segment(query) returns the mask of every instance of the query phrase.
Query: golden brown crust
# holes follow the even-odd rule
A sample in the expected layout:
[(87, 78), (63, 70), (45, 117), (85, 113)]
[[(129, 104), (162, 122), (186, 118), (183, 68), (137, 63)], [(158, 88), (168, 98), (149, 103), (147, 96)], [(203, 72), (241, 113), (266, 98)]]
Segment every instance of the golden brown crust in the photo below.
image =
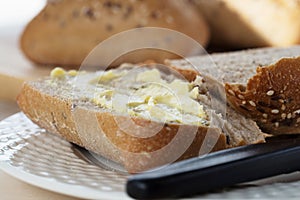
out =
[(257, 68), (257, 74), (248, 81), (247, 86), (235, 84), (227, 84), (225, 85), (228, 101), (234, 108), (243, 114), (254, 119), (265, 132), (273, 134), (295, 134), (300, 133), (300, 86), (300, 57), (296, 58), (283, 58), (273, 65)]
[[(150, 168), (156, 167), (162, 165), (167, 164), (186, 159), (194, 157), (205, 154), (211, 152), (221, 150), (225, 148), (224, 144), (226, 143), (226, 138), (224, 134), (220, 134), (220, 130), (211, 128), (209, 130), (209, 137), (206, 137), (208, 133), (206, 128), (199, 128), (196, 135), (187, 133), (186, 132), (187, 136), (179, 138), (179, 140), (173, 143), (173, 146), (169, 146), (169, 148), (164, 149), (160, 149), (159, 153), (153, 152), (149, 153), (145, 153), (140, 155), (131, 154), (126, 152), (122, 152), (122, 154), (126, 160), (125, 167), (132, 171), (128, 171), (134, 173), (144, 171)], [(188, 137), (194, 137), (193, 141), (186, 146), (186, 141)], [(184, 149), (186, 148), (185, 153), (181, 153), (179, 146)]]
[(28, 84), (24, 82), (21, 92), (17, 97), (17, 101), (20, 108), (33, 122), (37, 124), (41, 127), (53, 133), (60, 135), (69, 141), (77, 144), (82, 145), (80, 138), (77, 133), (73, 118), (71, 112), (71, 107), (72, 105), (70, 101), (64, 101), (58, 98), (51, 96), (43, 94), (39, 91)]
[[(198, 156), (200, 152), (200, 148), (204, 148), (206, 153), (224, 149), (228, 147), (226, 143), (226, 138), (224, 134), (219, 131), (221, 129), (205, 127), (194, 127), (185, 125), (169, 124), (164, 124), (162, 129), (152, 137), (144, 138), (139, 138), (121, 130), (118, 124), (118, 121), (128, 120), (128, 117), (122, 116), (115, 116), (110, 113), (98, 113), (97, 116), (101, 128), (108, 139), (113, 145), (117, 147), (120, 153), (121, 160), (127, 170), (132, 173), (140, 172), (152, 168), (180, 160)], [(147, 120), (141, 119), (137, 119), (139, 124), (149, 123)], [(185, 131), (180, 133), (180, 128), (185, 127)], [(204, 137), (212, 143), (204, 142)], [(192, 139), (192, 141), (188, 140)]]
[[(114, 145), (118, 146), (122, 150), (131, 152), (135, 153), (144, 152), (152, 152), (158, 150), (163, 147), (170, 143), (176, 136), (179, 131), (180, 127), (186, 126), (187, 129), (193, 130), (194, 127), (196, 130), (195, 143), (198, 144), (196, 148), (200, 147), (206, 134), (210, 127), (195, 127), (190, 126), (186, 125), (170, 124), (164, 124), (161, 130), (152, 137), (142, 138), (137, 137), (123, 131), (119, 129), (118, 120), (123, 121), (129, 118), (126, 116), (116, 116), (111, 113), (97, 113), (97, 117), (99, 122), (100, 122), (100, 126), (104, 133)], [(225, 145), (224, 135), (219, 130), (219, 142), (213, 149), (220, 149), (225, 148), (224, 143)], [(135, 119), (139, 121), (139, 124), (148, 123), (148, 120), (142, 119)], [(188, 154), (193, 154), (196, 152), (191, 152)], [(214, 131), (215, 134), (218, 131)]]
[[(45, 8), (28, 24), (21, 38), (21, 47), (26, 56), (33, 61), (40, 64), (70, 66), (80, 66), (83, 60), (96, 45), (113, 35), (129, 29), (140, 27), (162, 27), (182, 32), (191, 37), (204, 46), (208, 43), (209, 33), (208, 27), (200, 14), (186, 3), (184, 4), (189, 10), (189, 15), (184, 14), (180, 15), (179, 9), (183, 9), (177, 1), (167, 0), (163, 1), (155, 0), (140, 1), (118, 0), (105, 1), (107, 0), (58, 0), (49, 2)], [(128, 62), (135, 63), (143, 61), (147, 59), (154, 59), (157, 61), (161, 61), (166, 58), (176, 58), (178, 55), (158, 50), (152, 50), (146, 49), (136, 54), (120, 58), (117, 63)], [(184, 48), (176, 46), (176, 43), (172, 43), (173, 48)], [(118, 44), (116, 44), (114, 48), (118, 48)], [(186, 28), (182, 29), (183, 25)]]

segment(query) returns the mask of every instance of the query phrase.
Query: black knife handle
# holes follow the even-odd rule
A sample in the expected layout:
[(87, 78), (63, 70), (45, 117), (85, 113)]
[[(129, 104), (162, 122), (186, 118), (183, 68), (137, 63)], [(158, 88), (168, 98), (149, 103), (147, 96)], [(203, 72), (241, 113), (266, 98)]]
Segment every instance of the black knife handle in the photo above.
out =
[(300, 169), (300, 139), (284, 139), (286, 140), (262, 144), (258, 144), (229, 149), (209, 154), (207, 156), (194, 158), (172, 164), (168, 166), (152, 171), (132, 176), (127, 181), (126, 189), (129, 196), (139, 199), (145, 199), (164, 198), (188, 196), (207, 192), (241, 183), (286, 173), (290, 173)]

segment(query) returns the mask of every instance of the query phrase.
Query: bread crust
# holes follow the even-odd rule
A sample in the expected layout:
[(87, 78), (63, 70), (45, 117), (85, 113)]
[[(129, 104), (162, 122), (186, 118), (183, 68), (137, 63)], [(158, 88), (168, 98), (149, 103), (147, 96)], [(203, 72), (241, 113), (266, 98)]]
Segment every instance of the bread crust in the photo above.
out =
[[(17, 99), (20, 108), (33, 122), (51, 132), (59, 135), (69, 141), (101, 155), (109, 159), (124, 165), (129, 172), (134, 173), (142, 171), (171, 162), (197, 156), (201, 147), (204, 154), (211, 150), (214, 151), (227, 148), (226, 139), (225, 135), (219, 129), (206, 127), (202, 126), (198, 127), (185, 125), (171, 124), (164, 124), (161, 130), (155, 136), (147, 138), (140, 138), (132, 136), (119, 128), (117, 121), (119, 120), (123, 121), (131, 118), (127, 116), (115, 115), (109, 112), (96, 112), (75, 106), (71, 101), (66, 100), (47, 94), (42, 93), (30, 83), (24, 83), (22, 90)], [(183, 148), (182, 154), (174, 155), (174, 151), (181, 145), (186, 145), (186, 149)], [(186, 132), (179, 137), (176, 135), (183, 126), (188, 130), (192, 130)], [(150, 122), (144, 119), (136, 119), (139, 124)], [(172, 149), (162, 149), (171, 143), (174, 143)], [(190, 139), (190, 143), (184, 144)], [(195, 128), (196, 132), (193, 135)]]
[[(191, 37), (204, 46), (208, 43), (209, 37), (209, 29), (202, 17), (193, 7), (189, 6), (187, 2), (183, 4), (170, 0), (161, 1), (157, 0), (138, 1), (120, 0), (114, 0), (110, 1), (102, 0), (55, 0), (49, 2), (46, 6), (26, 27), (20, 40), (21, 48), (27, 57), (35, 63), (50, 65), (57, 65), (71, 67), (80, 66), (84, 59), (99, 43), (113, 35), (121, 32), (127, 30), (140, 27), (161, 27), (182, 32)], [(118, 65), (124, 62), (137, 63), (149, 59), (153, 59), (157, 62), (161, 62), (166, 58), (178, 58), (178, 55), (166, 51), (145, 49), (135, 54), (131, 53), (116, 60), (113, 65)], [(185, 9), (189, 9), (189, 15), (179, 14), (179, 9)], [(182, 46), (177, 46), (176, 42), (171, 43), (172, 49), (182, 49)], [(118, 48), (119, 44), (115, 44), (112, 48)], [(151, 38), (143, 38), (146, 40), (151, 40)], [(179, 6), (184, 4), (184, 8)]]
[(255, 120), (265, 132), (273, 134), (300, 134), (300, 86), (300, 57), (296, 58), (284, 58), (272, 65), (257, 68), (257, 74), (248, 81), (247, 85), (235, 84), (225, 84), (228, 101), (234, 108), (243, 114)]

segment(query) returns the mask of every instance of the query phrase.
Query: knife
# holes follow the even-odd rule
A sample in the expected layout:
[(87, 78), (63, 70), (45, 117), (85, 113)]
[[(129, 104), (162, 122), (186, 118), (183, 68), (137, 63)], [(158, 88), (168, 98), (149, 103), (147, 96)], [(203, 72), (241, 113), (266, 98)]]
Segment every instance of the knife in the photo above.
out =
[(267, 143), (250, 145), (228, 149), (174, 163), (164, 167), (161, 167), (157, 170), (153, 170), (129, 177), (126, 184), (126, 188), (127, 194), (131, 197), (139, 199), (148, 199), (169, 198), (189, 196), (193, 195), (206, 193), (216, 189), (220, 189), (244, 182), (252, 181), (281, 174), (289, 173), (300, 170), (300, 136), (289, 136), (277, 137), (267, 140)]

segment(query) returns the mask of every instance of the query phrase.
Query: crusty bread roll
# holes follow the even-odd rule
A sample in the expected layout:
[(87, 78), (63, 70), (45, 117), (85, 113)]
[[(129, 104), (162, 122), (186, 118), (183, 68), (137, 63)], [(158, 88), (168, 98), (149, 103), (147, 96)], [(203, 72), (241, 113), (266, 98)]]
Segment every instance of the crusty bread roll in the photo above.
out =
[(208, 0), (194, 0), (198, 5), (200, 11), (205, 17), (210, 26), (212, 35), (211, 39), (212, 44), (216, 46), (223, 46), (237, 48), (251, 47), (268, 46), (286, 46), (300, 43), (300, 5), (299, 0)]
[[(123, 164), (129, 172), (138, 172), (175, 161), (196, 156), (200, 154), (235, 146), (263, 142), (265, 136), (259, 129), (254, 121), (244, 117), (228, 107), (224, 113), (220, 110), (225, 103), (216, 99), (217, 106), (212, 103), (212, 97), (207, 88), (206, 80), (200, 77), (192, 84), (165, 69), (161, 70), (156, 69), (156, 64), (149, 64), (145, 66), (135, 66), (129, 65), (110, 71), (94, 73), (80, 73), (76, 76), (76, 72), (72, 71), (66, 72), (61, 69), (57, 69), (52, 72), (52, 78), (48, 78), (37, 81), (26, 82), (18, 98), (18, 103), (23, 112), (35, 123), (49, 131), (60, 135), (69, 141), (84, 147), (116, 162)], [(120, 99), (125, 99), (126, 106), (122, 108)], [(163, 88), (172, 89), (170, 94)], [(146, 135), (150, 131), (155, 131), (150, 135)], [(145, 93), (146, 89), (151, 93)], [(176, 93), (173, 99), (172, 93)], [(181, 99), (176, 103), (176, 99)]]
[[(168, 64), (182, 73), (191, 80), (195, 78), (199, 71), (208, 76), (212, 76), (216, 78), (225, 85), (227, 101), (231, 106), (244, 115), (251, 118), (256, 121), (259, 126), (264, 132), (276, 135), (283, 134), (299, 134), (300, 130), (300, 61), (300, 46), (288, 48), (266, 48), (235, 52), (231, 53), (213, 54), (209, 57), (206, 56), (191, 58), (190, 62), (194, 63), (197, 68), (197, 70), (186, 61), (182, 60), (178, 60), (168, 61)], [(215, 66), (211, 64), (211, 58), (215, 62)]]
[[(26, 27), (20, 41), (22, 50), (29, 59), (36, 63), (49, 65), (72, 66), (80, 66), (85, 57), (89, 54), (94, 47), (111, 36), (126, 30), (142, 27), (161, 27), (181, 32), (194, 39), (200, 44), (204, 46), (208, 43), (209, 37), (209, 29), (201, 14), (185, 0), (174, 1), (172, 0), (146, 0), (142, 1), (130, 0), (58, 0), (50, 0), (46, 6)], [(175, 50), (175, 54), (164, 51), (145, 49), (125, 56), (114, 62), (114, 66), (124, 62), (136, 63), (151, 59), (161, 63), (165, 58), (174, 58), (183, 55), (176, 55), (176, 50), (181, 51), (184, 47), (187, 55), (190, 48), (173, 41), (169, 41), (167, 37), (164, 42)], [(129, 46), (137, 39), (147, 40), (151, 41), (161, 35), (153, 35), (150, 37), (142, 34), (135, 38), (129, 38), (128, 41), (123, 41)], [(117, 49), (121, 48), (119, 42), (113, 45), (110, 45), (109, 50), (114, 53)], [(102, 65), (101, 58), (98, 64)]]

